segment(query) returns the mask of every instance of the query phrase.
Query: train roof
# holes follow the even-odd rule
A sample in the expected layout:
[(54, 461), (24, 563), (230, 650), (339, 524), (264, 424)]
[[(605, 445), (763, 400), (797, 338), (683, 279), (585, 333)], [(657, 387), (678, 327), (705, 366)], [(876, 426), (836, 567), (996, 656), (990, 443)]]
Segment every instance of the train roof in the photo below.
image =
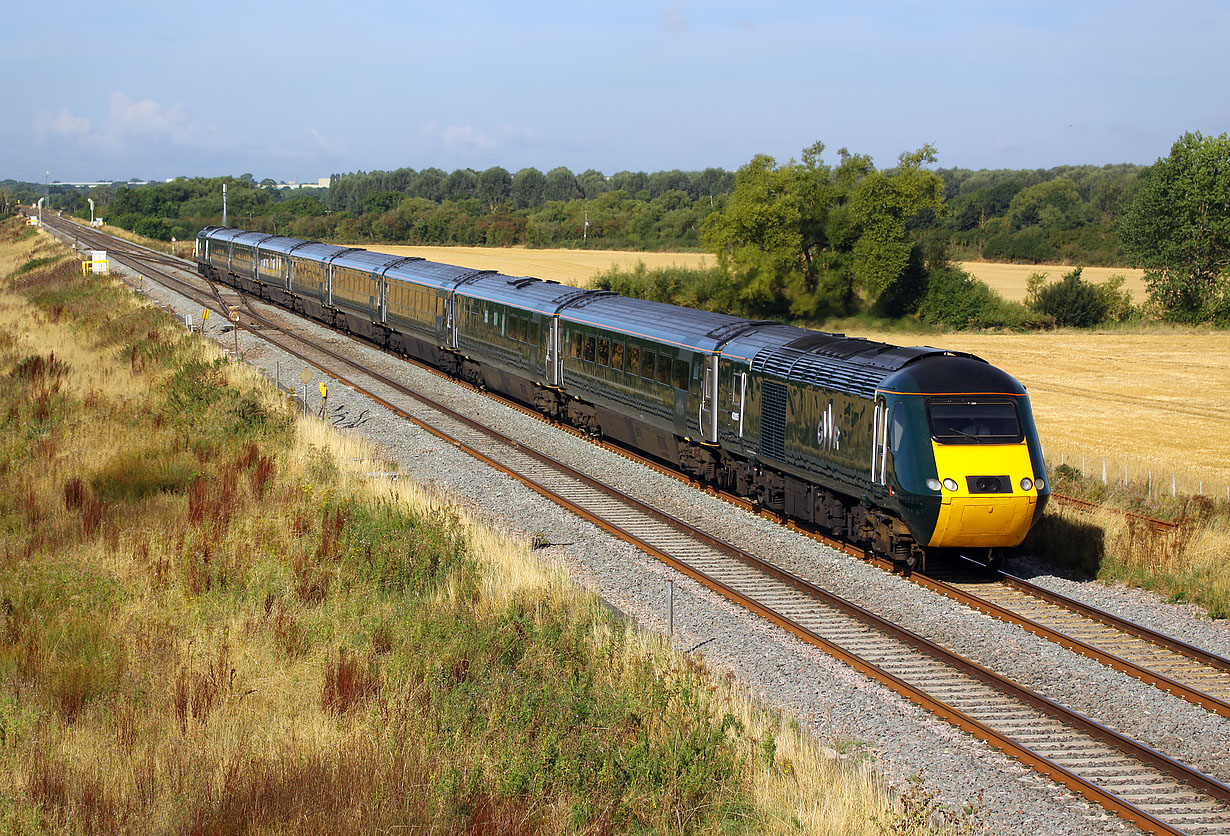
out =
[(351, 249), (333, 258), (332, 263), (336, 266), (343, 266), (353, 269), (378, 275), (386, 268), (402, 260), (406, 257), (360, 249)]
[(545, 281), (531, 277), (514, 277), (494, 272), (485, 272), (458, 287), (458, 295), (501, 302), (508, 305), (549, 315), (557, 313), (564, 307), (588, 296), (599, 295), (604, 292), (562, 284), (552, 281)]
[(263, 251), (274, 252), (285, 255), (309, 243), (318, 243), (284, 236), (273, 236), (259, 242), (259, 248)]
[(385, 274), (389, 280), (407, 281), (440, 289), (452, 290), (462, 283), (493, 272), (430, 261), (411, 257), (389, 267)]
[(702, 351), (716, 351), (741, 332), (766, 325), (766, 323), (714, 312), (685, 308), (603, 292), (576, 301), (559, 312), (562, 320), (597, 326), (608, 330)]
[(887, 391), (908, 394), (939, 395), (995, 395), (1022, 396), (1027, 394), (1025, 387), (1010, 374), (973, 355), (934, 351), (930, 354), (904, 366), (897, 372), (883, 381), (880, 388)]
[[(912, 376), (904, 372), (927, 358), (961, 358), (963, 367), (993, 369), (988, 363), (972, 355), (961, 355), (930, 347), (905, 347), (834, 333), (815, 331), (789, 326), (779, 325), (740, 335), (722, 350), (725, 355), (746, 360), (754, 371), (871, 398), (879, 388), (919, 393), (937, 391), (926, 387), (944, 377), (944, 362), (927, 364), (925, 374)], [(959, 375), (949, 375), (951, 385), (958, 386)], [(964, 392), (970, 389), (952, 389)]]

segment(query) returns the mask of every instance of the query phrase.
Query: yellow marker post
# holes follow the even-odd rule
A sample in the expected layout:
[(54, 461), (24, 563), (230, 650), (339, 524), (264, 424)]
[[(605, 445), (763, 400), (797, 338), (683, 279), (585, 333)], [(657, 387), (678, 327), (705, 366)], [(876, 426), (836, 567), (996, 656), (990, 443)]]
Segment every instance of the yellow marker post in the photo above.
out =
[(327, 414), (327, 395), (328, 394), (326, 385), (323, 381), (319, 383), (319, 391), (321, 398), (321, 404), (319, 414), (322, 418)]

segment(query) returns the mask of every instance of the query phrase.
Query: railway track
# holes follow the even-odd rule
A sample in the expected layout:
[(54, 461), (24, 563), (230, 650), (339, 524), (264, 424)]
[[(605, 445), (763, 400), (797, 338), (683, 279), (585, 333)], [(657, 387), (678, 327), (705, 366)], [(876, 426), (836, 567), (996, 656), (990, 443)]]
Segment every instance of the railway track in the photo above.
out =
[[(608, 487), (525, 443), (483, 426), (347, 358), (296, 335), (263, 316), (245, 298), (227, 289), (247, 304), (247, 331), (260, 326), (261, 338), (343, 382), (618, 537), (633, 544), (736, 603), (843, 660), (920, 705), (1146, 829), (1166, 833), (1230, 833), (1230, 788), (994, 673), (670, 515)], [(179, 279), (128, 254), (113, 251), (114, 258), (204, 305), (226, 309), (228, 301), (216, 286), (209, 295), (196, 284)], [(413, 414), (394, 402), (408, 398), (417, 403)]]

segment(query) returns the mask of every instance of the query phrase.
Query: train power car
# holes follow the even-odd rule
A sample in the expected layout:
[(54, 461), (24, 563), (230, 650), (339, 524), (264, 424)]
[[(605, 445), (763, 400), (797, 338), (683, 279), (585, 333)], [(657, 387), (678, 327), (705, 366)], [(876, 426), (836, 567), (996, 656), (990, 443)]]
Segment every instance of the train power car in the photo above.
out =
[(1021, 543), (1050, 497), (1044, 463), (1026, 391), (1013, 377), (972, 355), (927, 347), (906, 347), (623, 297), (614, 293), (283, 237), (209, 226), (198, 235), (197, 258), (200, 273), (538, 408), (545, 414), (672, 464), (692, 477), (749, 498), (762, 507), (834, 532), (908, 567), (923, 567), (928, 556), (962, 554), (989, 565)]

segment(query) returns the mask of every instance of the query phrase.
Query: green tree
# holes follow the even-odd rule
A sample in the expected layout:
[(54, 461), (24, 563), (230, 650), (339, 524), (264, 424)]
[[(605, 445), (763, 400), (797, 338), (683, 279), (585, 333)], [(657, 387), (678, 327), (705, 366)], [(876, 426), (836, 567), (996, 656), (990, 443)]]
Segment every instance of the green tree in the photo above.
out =
[(568, 201), (582, 196), (575, 177), (569, 169), (561, 166), (551, 170), (546, 174), (543, 190), (543, 199), (547, 201)]
[(717, 254), (720, 263), (735, 276), (749, 311), (773, 315), (787, 312), (794, 316), (812, 318), (833, 312), (850, 313), (857, 303), (859, 288), (873, 301), (901, 281), (912, 285), (894, 289), (893, 308), (922, 297), (921, 253), (906, 226), (924, 209), (940, 214), (944, 211), (941, 178), (921, 166), (935, 159), (931, 146), (901, 155), (898, 168), (877, 173), (869, 157), (840, 150), (836, 169), (821, 162), (822, 142), (803, 150), (802, 161), (778, 166), (773, 158), (760, 154), (736, 173), (734, 189), (721, 209), (711, 213), (702, 224), (702, 241)]
[(479, 174), (477, 180), (477, 195), (490, 211), (509, 200), (511, 189), (511, 176), (507, 170), (502, 167), (496, 166), (488, 169)]
[(1171, 319), (1184, 322), (1230, 321), (1230, 136), (1205, 137), (1198, 132), (1188, 132), (1173, 144), (1169, 157), (1157, 161), (1144, 176), (1133, 201), (1120, 226), (1125, 249), (1145, 267), (1149, 298)]
[(538, 169), (531, 167), (520, 169), (513, 177), (511, 187), (511, 197), (515, 207), (519, 209), (525, 209), (535, 207), (542, 203), (546, 179)]
[(873, 172), (862, 178), (854, 190), (852, 203), (860, 234), (853, 248), (853, 269), (857, 282), (876, 299), (895, 282), (906, 274), (914, 244), (907, 232), (907, 223), (922, 210), (929, 210), (938, 215), (946, 211), (943, 196), (943, 181), (935, 172), (922, 168), (923, 164), (936, 162), (936, 155), (933, 146), (927, 145), (920, 149), (900, 155), (898, 168), (884, 172)]

